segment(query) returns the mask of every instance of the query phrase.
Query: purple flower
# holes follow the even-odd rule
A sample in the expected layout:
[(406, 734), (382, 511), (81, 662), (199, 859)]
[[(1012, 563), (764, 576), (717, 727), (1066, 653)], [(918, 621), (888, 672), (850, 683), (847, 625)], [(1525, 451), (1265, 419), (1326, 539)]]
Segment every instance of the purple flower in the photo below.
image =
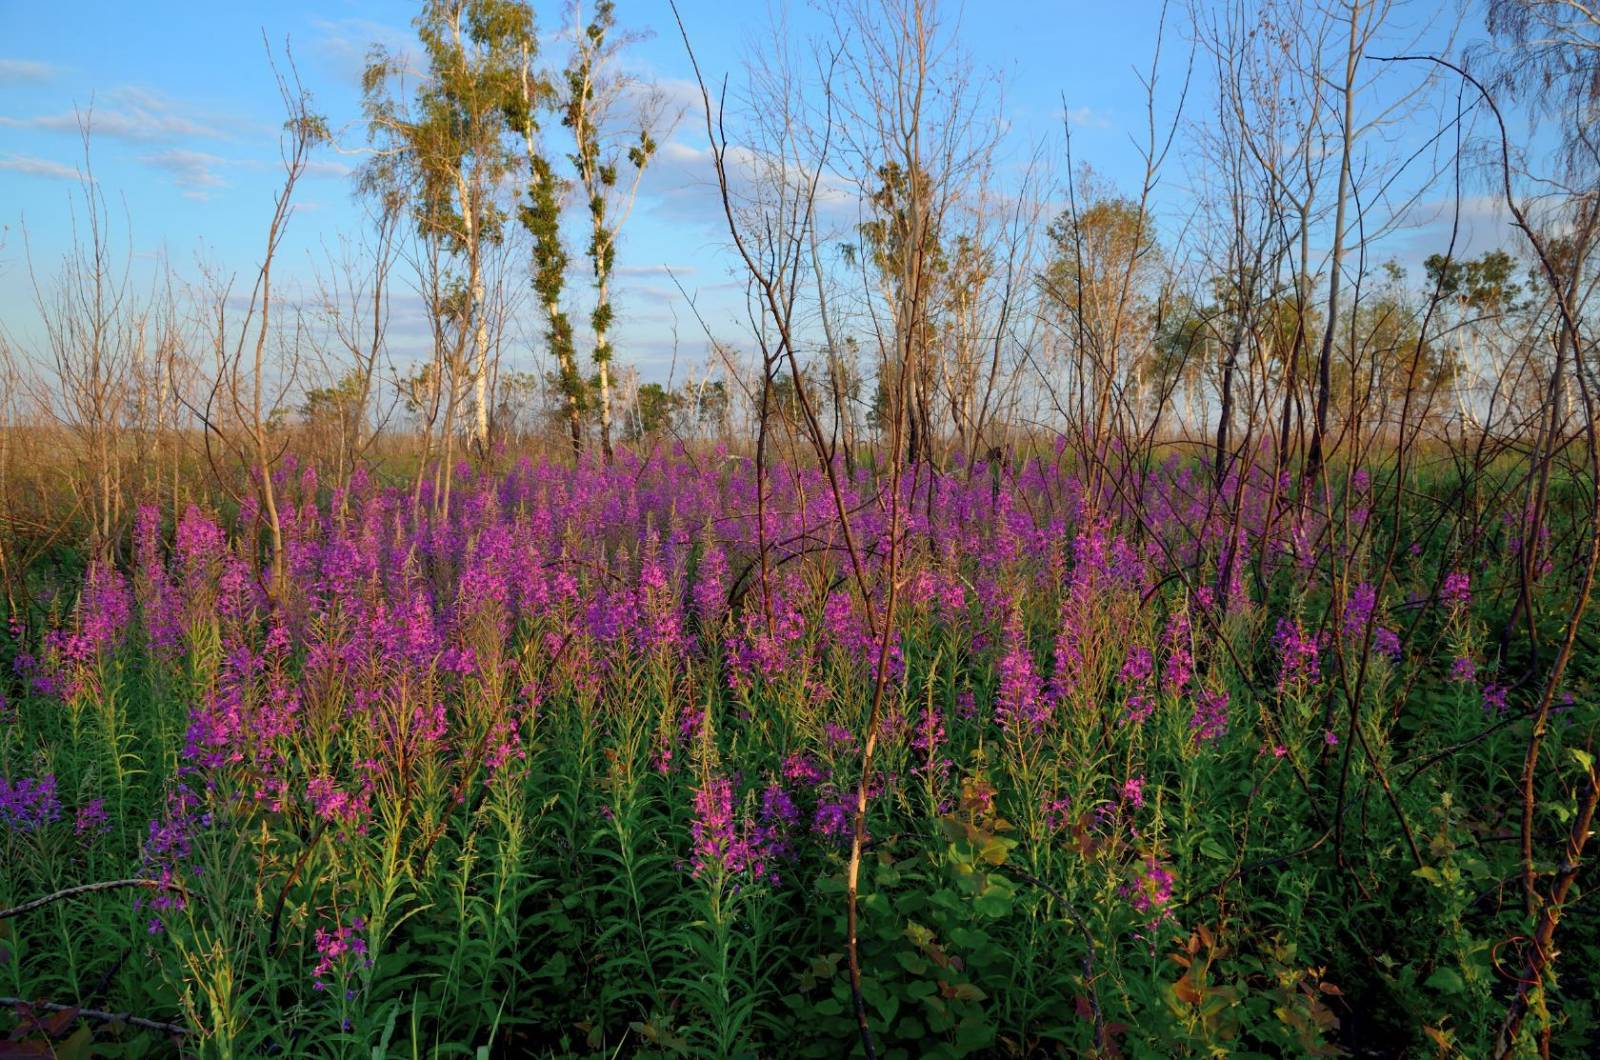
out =
[(0, 823), (14, 831), (34, 831), (60, 820), (62, 809), (57, 793), (57, 781), (52, 773), (39, 778), (21, 778), (13, 783), (0, 776)]
[(854, 747), (856, 742), (854, 734), (844, 726), (836, 722), (830, 721), (824, 724), (824, 735), (831, 749), (837, 752)]
[(1146, 647), (1136, 645), (1130, 648), (1119, 675), (1121, 681), (1129, 686), (1142, 684), (1150, 678), (1154, 671), (1154, 659), (1152, 651)]
[(1196, 704), (1190, 719), (1190, 730), (1197, 743), (1206, 744), (1214, 743), (1227, 732), (1228, 724), (1229, 693), (1225, 691), (1213, 692), (1202, 690), (1196, 694)]
[(783, 777), (790, 782), (805, 787), (816, 787), (825, 781), (828, 776), (826, 769), (812, 756), (799, 752), (794, 752), (785, 757), (782, 768)]
[(1364, 582), (1357, 585), (1351, 592), (1345, 607), (1342, 624), (1343, 631), (1347, 640), (1358, 641), (1363, 636), (1376, 607), (1376, 592), (1370, 584)]
[(1069, 826), (1072, 822), (1070, 797), (1052, 797), (1041, 798), (1041, 814), (1047, 830), (1052, 833), (1061, 831)]
[(758, 823), (753, 830), (750, 846), (752, 859), (751, 869), (753, 877), (758, 880), (765, 879), (774, 884), (781, 882), (775, 863), (790, 858), (793, 853), (791, 837), (801, 815), (787, 791), (778, 782), (772, 782), (763, 790)]
[[(198, 867), (190, 864), (194, 837), (213, 823), (212, 814), (203, 811), (199, 797), (187, 787), (181, 785), (168, 790), (162, 816), (151, 821), (142, 851), (143, 872), (145, 876), (170, 886), (187, 873), (198, 874)], [(182, 895), (164, 887), (148, 900), (140, 899), (136, 909), (146, 904), (158, 913), (184, 908), (186, 903)], [(163, 926), (157, 916), (151, 920), (151, 934), (159, 933)]]
[(1469, 656), (1460, 656), (1455, 659), (1452, 665), (1450, 673), (1450, 680), (1454, 682), (1468, 683), (1475, 680), (1476, 670), (1476, 662)]
[[(726, 776), (713, 775), (694, 792), (694, 818), (691, 823), (693, 876), (699, 878), (708, 873), (723, 871), (731, 874), (751, 870), (753, 876), (758, 879), (765, 875), (764, 852), (745, 836), (734, 813), (732, 782)], [(775, 814), (782, 808), (773, 804)]]
[(996, 705), (996, 716), (1002, 727), (1008, 730), (1040, 732), (1049, 715), (1049, 707), (1043, 696), (1042, 683), (1035, 669), (1032, 655), (1023, 632), (1020, 612), (1014, 609), (1006, 627), (1005, 650), (998, 665), (1000, 679)]
[(1151, 926), (1170, 915), (1169, 904), (1172, 898), (1175, 879), (1174, 875), (1153, 855), (1147, 855), (1131, 883), (1122, 887), (1122, 894), (1130, 899), (1130, 904), (1136, 912), (1142, 915), (1156, 914)]
[(1471, 601), (1470, 578), (1465, 572), (1453, 571), (1445, 577), (1440, 593), (1440, 601), (1452, 609), (1467, 606)]
[(327, 988), (326, 977), (337, 968), (341, 968), (341, 977), (349, 976), (351, 969), (342, 967), (348, 957), (359, 958), (365, 967), (371, 967), (372, 961), (368, 954), (367, 943), (360, 933), (365, 931), (364, 918), (354, 917), (348, 925), (338, 923), (332, 931), (319, 927), (315, 933), (315, 947), (319, 959), (313, 971), (313, 988), (320, 991)]
[(1154, 714), (1156, 707), (1156, 702), (1151, 696), (1144, 692), (1137, 692), (1127, 698), (1123, 720), (1124, 725), (1140, 726)]
[(101, 798), (93, 798), (84, 803), (77, 811), (75, 817), (75, 834), (80, 837), (89, 834), (103, 834), (109, 831), (111, 826), (108, 815)]
[(97, 664), (121, 645), (131, 616), (132, 598), (125, 578), (111, 566), (97, 562), (91, 566), (75, 612), (74, 628), (52, 631), (46, 638), (46, 645), (54, 649), (58, 663), (58, 672), (65, 677), (57, 686), (64, 698), (72, 698), (85, 688), (83, 670)]
[(852, 802), (844, 798), (837, 797), (820, 800), (813, 815), (812, 830), (817, 836), (837, 841), (847, 841), (852, 834), (854, 811)]
[(1162, 689), (1174, 695), (1181, 695), (1187, 687), (1193, 673), (1193, 662), (1190, 621), (1187, 612), (1179, 610), (1169, 617), (1162, 639), (1167, 655), (1162, 677)]
[(340, 788), (330, 775), (314, 776), (307, 784), (306, 794), (314, 813), (325, 821), (354, 829), (357, 834), (365, 834), (370, 808), (370, 787), (355, 793), (348, 792)]
[(1280, 618), (1273, 640), (1279, 656), (1280, 672), (1278, 686), (1280, 690), (1293, 687), (1316, 685), (1320, 679), (1319, 648), (1315, 639), (1304, 632), (1298, 619)]
[(710, 538), (708, 525), (707, 541), (696, 569), (692, 597), (696, 614), (703, 626), (710, 626), (719, 622), (726, 610), (726, 580), (728, 569), (726, 557), (720, 545)]

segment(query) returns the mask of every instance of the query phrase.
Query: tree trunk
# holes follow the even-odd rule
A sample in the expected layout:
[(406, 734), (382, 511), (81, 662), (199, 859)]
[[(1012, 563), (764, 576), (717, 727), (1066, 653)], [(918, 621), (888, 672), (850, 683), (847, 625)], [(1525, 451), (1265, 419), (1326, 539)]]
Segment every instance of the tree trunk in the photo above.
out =
[[(607, 467), (613, 463), (614, 455), (612, 443), (612, 405), (609, 368), (611, 353), (607, 329), (596, 331), (596, 356), (599, 384), (601, 449)], [(602, 272), (598, 280), (596, 317), (603, 320), (607, 318), (609, 307), (609, 280), (607, 272)]]
[(1353, 138), (1353, 109), (1356, 69), (1359, 54), (1360, 0), (1350, 7), (1350, 28), (1343, 98), (1344, 107), (1339, 178), (1330, 268), (1327, 320), (1319, 351), (1317, 393), (1313, 430), (1306, 471), (1307, 482), (1314, 482), (1320, 474), (1324, 458), (1323, 450), (1330, 402), (1332, 349), (1337, 326)]

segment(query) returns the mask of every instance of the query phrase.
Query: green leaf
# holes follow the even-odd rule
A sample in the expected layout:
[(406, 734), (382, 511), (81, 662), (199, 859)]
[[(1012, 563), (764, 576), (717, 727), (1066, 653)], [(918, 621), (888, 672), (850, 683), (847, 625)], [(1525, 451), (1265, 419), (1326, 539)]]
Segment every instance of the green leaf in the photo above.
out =
[(54, 1056), (68, 1060), (86, 1060), (93, 1054), (93, 1033), (89, 1025), (82, 1025), (67, 1040), (54, 1046)]
[(981, 859), (989, 865), (997, 866), (1005, 862), (1009, 852), (1018, 841), (1000, 837), (993, 837), (984, 843), (980, 853)]
[(1424, 985), (1448, 994), (1459, 994), (1465, 992), (1465, 984), (1459, 973), (1453, 968), (1446, 966), (1440, 966), (1429, 976)]
[(980, 915), (991, 918), (1001, 918), (1006, 916), (1010, 913), (1012, 905), (1012, 896), (1010, 892), (1003, 889), (995, 888), (984, 891), (973, 900), (973, 906)]
[(974, 1051), (988, 1048), (994, 1041), (995, 1027), (983, 1019), (969, 1017), (962, 1020), (956, 1029), (956, 1044), (965, 1050)]
[(814, 1006), (814, 1010), (817, 1014), (825, 1016), (841, 1016), (844, 1012), (844, 1004), (836, 998), (829, 997), (819, 1002)]
[(896, 960), (910, 974), (920, 976), (926, 974), (929, 964), (926, 959), (914, 952), (902, 950), (896, 953)]
[(895, 1028), (896, 1033), (901, 1037), (914, 1040), (923, 1038), (927, 1032), (923, 1022), (913, 1015), (907, 1015)]
[(568, 972), (569, 960), (565, 953), (558, 951), (538, 969), (536, 977), (558, 981), (564, 979)]

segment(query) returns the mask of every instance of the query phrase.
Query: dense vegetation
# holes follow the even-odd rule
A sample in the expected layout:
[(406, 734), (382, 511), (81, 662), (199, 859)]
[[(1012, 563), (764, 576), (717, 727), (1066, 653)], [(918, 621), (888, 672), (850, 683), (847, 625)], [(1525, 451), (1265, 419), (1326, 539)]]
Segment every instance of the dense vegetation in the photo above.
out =
[[(1503, 633), (1514, 606), (1516, 521), (1496, 515), (1488, 488), (1435, 468), (1398, 485), (1381, 466), (1336, 477), (1325, 518), (1288, 503), (1270, 474), (1212, 480), (1183, 462), (1107, 466), (1097, 486), (1068, 449), (1013, 465), (841, 476), (868, 585), (898, 556), (892, 638), (876, 640), (852, 576), (821, 472), (771, 467), (762, 527), (750, 460), (664, 453), (607, 467), (521, 464), (499, 475), (458, 468), (449, 502), (366, 479), (330, 491), (310, 466), (282, 470), (287, 578), (273, 591), (251, 549), (202, 511), (139, 510), (126, 564), (35, 587), (43, 611), (12, 619), (0, 746), (0, 906), (103, 880), (138, 883), (70, 897), (2, 922), (4, 993), (155, 1019), (184, 1050), (223, 1054), (451, 1054), (838, 1055), (860, 1047), (844, 953), (845, 875), (867, 717), (877, 718), (860, 886), (861, 998), (880, 1055), (1258, 1055), (1485, 1054), (1529, 955), (1515, 797), (1538, 688)], [(1577, 788), (1592, 776), (1595, 662), (1580, 656), (1557, 692), (1536, 777), (1536, 878), (1556, 874)], [(1593, 1049), (1597, 921), (1578, 898), (1562, 927), (1563, 975), (1545, 985), (1529, 1023), (1563, 1056)], [(1568, 604), (1577, 484), (1559, 482), (1533, 624), (1553, 629)], [(164, 1032), (105, 1022), (67, 1041), (124, 1056), (161, 1051)], [(66, 1038), (73, 1019), (12, 1001), (19, 1037)], [(887, 644), (887, 697), (873, 712), (877, 650)]]
[[(30, 145), (76, 123), (82, 168), (7, 150), (0, 176), (77, 177), (68, 215), (0, 260), (0, 282), (26, 276), (32, 302), (0, 325), (0, 1056), (1171, 1057), (1600, 1055), (1596, 730), (1600, 723), (1600, 350), (1600, 21), (1578, 0), (1488, 0), (1408, 13), (1398, 0), (1193, 0), (1141, 23), (1137, 98), (1121, 110), (1103, 171), (1082, 162), (1098, 115), (1063, 98), (1058, 129), (1021, 128), (1040, 109), (976, 66), (965, 41), (1038, 49), (934, 0), (824, 0), (775, 11), (734, 79), (696, 47), (696, 11), (660, 8), (681, 76), (654, 81), (611, 0), (549, 13), (524, 0), (423, 0), (406, 35), (345, 19), (382, 35), (329, 115), (314, 107), (292, 47), (268, 47), (283, 116), (270, 201), (260, 160), (192, 151), (196, 135), (243, 147), (251, 122), (190, 121), (148, 91), (111, 95), (114, 110), (0, 115)], [(170, 171), (245, 213), (263, 206), (257, 239), (186, 277), (123, 230), (111, 176), (90, 166), (97, 129), (139, 145), (121, 164)], [(0, 56), (0, 79), (48, 85), (57, 64)], [(305, 193), (348, 176), (350, 203)]]

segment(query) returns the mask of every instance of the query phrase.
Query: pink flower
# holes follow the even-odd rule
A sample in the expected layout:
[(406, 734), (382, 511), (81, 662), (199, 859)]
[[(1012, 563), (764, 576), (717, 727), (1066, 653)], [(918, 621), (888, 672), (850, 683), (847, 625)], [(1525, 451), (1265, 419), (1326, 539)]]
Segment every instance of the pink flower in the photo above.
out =
[(1040, 732), (1049, 714), (1049, 706), (1044, 697), (1042, 683), (1035, 669), (1033, 657), (1026, 640), (1019, 611), (1014, 608), (1006, 626), (1005, 638), (1006, 650), (999, 662), (1000, 681), (996, 704), (996, 716), (1002, 727), (1011, 730)]
[(1444, 580), (1440, 593), (1440, 601), (1453, 609), (1465, 606), (1471, 602), (1470, 576), (1464, 572), (1452, 571)]
[[(365, 930), (364, 918), (356, 917), (348, 925), (338, 924), (332, 931), (319, 927), (315, 933), (315, 945), (319, 960), (313, 971), (313, 987), (318, 991), (327, 989), (326, 977), (344, 962), (347, 957), (359, 957), (364, 967), (371, 967), (372, 963), (365, 940), (359, 933)], [(349, 975), (349, 968), (341, 972), (342, 977)]]
[(1202, 691), (1196, 695), (1196, 704), (1190, 720), (1190, 729), (1197, 743), (1206, 744), (1214, 743), (1226, 733), (1228, 726), (1229, 693), (1225, 691)]

